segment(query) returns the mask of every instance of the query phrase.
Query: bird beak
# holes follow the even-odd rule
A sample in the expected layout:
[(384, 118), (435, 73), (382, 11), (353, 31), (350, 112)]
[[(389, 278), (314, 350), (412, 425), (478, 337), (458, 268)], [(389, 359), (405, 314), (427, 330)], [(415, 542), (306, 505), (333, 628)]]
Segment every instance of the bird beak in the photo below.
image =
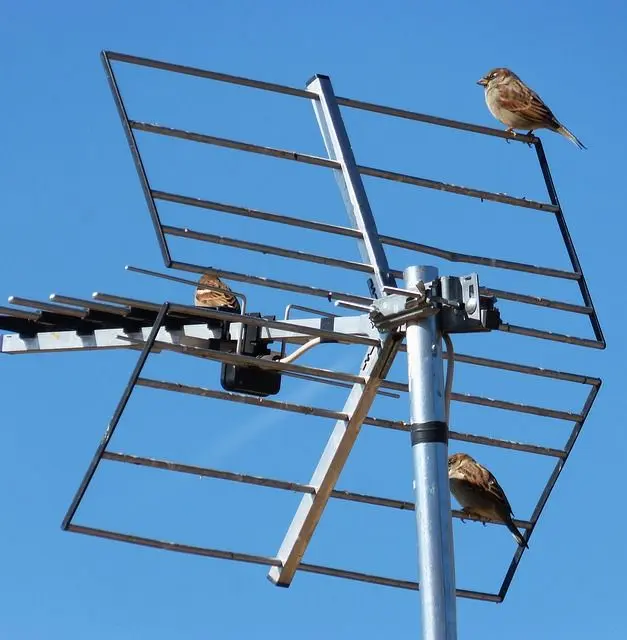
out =
[(487, 85), (487, 80), (485, 78), (481, 78), (477, 83), (478, 85), (485, 86)]

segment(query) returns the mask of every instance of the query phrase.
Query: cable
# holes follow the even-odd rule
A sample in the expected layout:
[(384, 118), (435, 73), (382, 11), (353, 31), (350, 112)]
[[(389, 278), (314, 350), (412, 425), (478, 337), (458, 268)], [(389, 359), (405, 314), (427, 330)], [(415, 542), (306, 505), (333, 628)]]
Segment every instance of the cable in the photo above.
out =
[(445, 420), (448, 426), (449, 422), (451, 397), (454, 372), (454, 353), (453, 344), (449, 334), (443, 333), (442, 337), (445, 344), (446, 344), (447, 362), (447, 366), (445, 388)]
[(284, 364), (288, 364), (295, 360), (299, 357), (304, 353), (313, 347), (318, 345), (321, 341), (321, 337), (317, 337), (310, 340), (297, 349), (291, 354), (278, 361)]

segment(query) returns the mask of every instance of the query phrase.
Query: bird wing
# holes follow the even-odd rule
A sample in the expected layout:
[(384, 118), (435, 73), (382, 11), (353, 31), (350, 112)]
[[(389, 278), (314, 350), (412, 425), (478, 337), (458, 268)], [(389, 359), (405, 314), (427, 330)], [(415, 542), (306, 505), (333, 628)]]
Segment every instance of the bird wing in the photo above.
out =
[[(196, 289), (194, 300), (195, 306), (204, 307), (214, 307), (232, 310), (239, 314), (240, 311), (240, 304), (236, 297), (230, 293), (230, 288), (216, 276), (207, 274), (203, 274)], [(217, 291), (206, 287), (214, 287), (221, 290)]]
[(505, 507), (506, 507), (508, 514), (512, 514), (512, 508), (503, 490), (494, 476), (490, 471), (478, 463), (477, 464), (478, 471), (481, 476), (481, 485), (485, 488), (488, 493)]
[(529, 88), (517, 78), (514, 78), (510, 81), (502, 86), (498, 95), (498, 99), (500, 106), (509, 111), (514, 113), (518, 113), (528, 119), (535, 122), (554, 123), (557, 127), (559, 124), (553, 113), (536, 92)]

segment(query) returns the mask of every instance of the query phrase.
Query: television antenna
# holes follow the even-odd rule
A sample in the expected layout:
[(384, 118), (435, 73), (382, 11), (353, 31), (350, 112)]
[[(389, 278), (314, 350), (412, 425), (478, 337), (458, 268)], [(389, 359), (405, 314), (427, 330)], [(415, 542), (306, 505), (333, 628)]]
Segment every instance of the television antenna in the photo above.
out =
[[(517, 546), (499, 588), (486, 592), (456, 586), (451, 517), (477, 519), (451, 508), (447, 473), (448, 439), (553, 458), (555, 465), (529, 519), (515, 521), (528, 541), (586, 420), (602, 381), (595, 377), (452, 351), (451, 334), (492, 331), (529, 337), (533, 344), (553, 342), (598, 349), (606, 348), (602, 330), (560, 204), (540, 139), (334, 95), (330, 77), (316, 74), (303, 89), (105, 50), (101, 57), (141, 184), (165, 267), (183, 273), (183, 277), (129, 265), (128, 271), (196, 286), (198, 276), (209, 272), (235, 282), (333, 301), (334, 312), (290, 303), (282, 319), (250, 312), (243, 294), (239, 312), (133, 298), (100, 292), (87, 299), (53, 293), (48, 302), (11, 296), (11, 307), (0, 307), (1, 351), (11, 355), (65, 351), (128, 349), (139, 351), (139, 358), (93, 458), (62, 522), (64, 530), (155, 548), (267, 566), (270, 581), (288, 588), (298, 571), (421, 591), (423, 638), (451, 640), (456, 637), (456, 596), (502, 603), (525, 551)], [(304, 484), (111, 451), (109, 444), (129, 400), (137, 386), (335, 420), (335, 426), (309, 483)], [(75, 515), (102, 460), (300, 493), (303, 499), (274, 555), (256, 555), (244, 551), (193, 546), (76, 523)], [(341, 226), (156, 189), (149, 181), (137, 140), (136, 131), (331, 169), (337, 179), (351, 226)], [(311, 102), (328, 155), (323, 157), (129, 119), (113, 64), (148, 68), (295, 97)], [(554, 215), (572, 267), (570, 271), (491, 257), (467, 254), (380, 234), (361, 177), (375, 178)], [(351, 109), (533, 145), (548, 194), (547, 203), (357, 164), (342, 117), (342, 109)], [(303, 562), (303, 557), (329, 500), (353, 501), (393, 509), (416, 510), (420, 582)], [(336, 484), (363, 424), (411, 433), (416, 503), (337, 489)], [(196, 240), (229, 247), (235, 252), (257, 252), (292, 261), (324, 265), (365, 275), (369, 293), (334, 290), (324, 286), (235, 271), (174, 259), (170, 237)], [(164, 224), (159, 209), (162, 201), (284, 226), (286, 233), (296, 228), (357, 241), (362, 262), (293, 249), (288, 241), (274, 245)], [(578, 412), (455, 392), (451, 389), (453, 362), (587, 387), (587, 398)], [(446, 395), (451, 401), (566, 421), (573, 425), (565, 446), (557, 448), (448, 429)], [(486, 287), (476, 273), (446, 274), (423, 262), (422, 255), (452, 263), (531, 274), (547, 279), (576, 281), (581, 295), (581, 304)], [(142, 372), (149, 355), (165, 350), (222, 364), (222, 390), (145, 377)], [(583, 337), (505, 322), (495, 304), (497, 300), (587, 317), (594, 337)], [(269, 398), (279, 393), (282, 376), (349, 388), (341, 411)], [(362, 346), (365, 354), (358, 373), (298, 364), (300, 356), (324, 342)], [(376, 396), (409, 393), (410, 422), (371, 417), (369, 413)], [(389, 265), (385, 247), (403, 248), (421, 257), (401, 271)], [(408, 353), (407, 381), (387, 377), (395, 358), (402, 350)], [(306, 318), (289, 317), (296, 308), (308, 314)], [(287, 356), (287, 345), (297, 345), (297, 350)], [(443, 360), (448, 361), (446, 389)]]

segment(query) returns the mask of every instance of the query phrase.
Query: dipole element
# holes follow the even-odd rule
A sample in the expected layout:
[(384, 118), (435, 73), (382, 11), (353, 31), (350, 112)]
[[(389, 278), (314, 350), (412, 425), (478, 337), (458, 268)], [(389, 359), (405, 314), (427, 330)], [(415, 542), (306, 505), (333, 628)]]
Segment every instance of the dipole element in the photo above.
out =
[[(446, 423), (445, 394), (441, 345), (441, 336), (436, 315), (408, 322), (406, 332), (411, 429), (412, 455), (413, 460), (422, 616), (422, 640), (456, 640), (456, 596), (451, 507), (448, 480), (448, 428)], [(438, 278), (438, 270), (433, 267), (408, 267), (404, 272), (405, 289), (415, 289), (418, 281), (428, 282)]]

